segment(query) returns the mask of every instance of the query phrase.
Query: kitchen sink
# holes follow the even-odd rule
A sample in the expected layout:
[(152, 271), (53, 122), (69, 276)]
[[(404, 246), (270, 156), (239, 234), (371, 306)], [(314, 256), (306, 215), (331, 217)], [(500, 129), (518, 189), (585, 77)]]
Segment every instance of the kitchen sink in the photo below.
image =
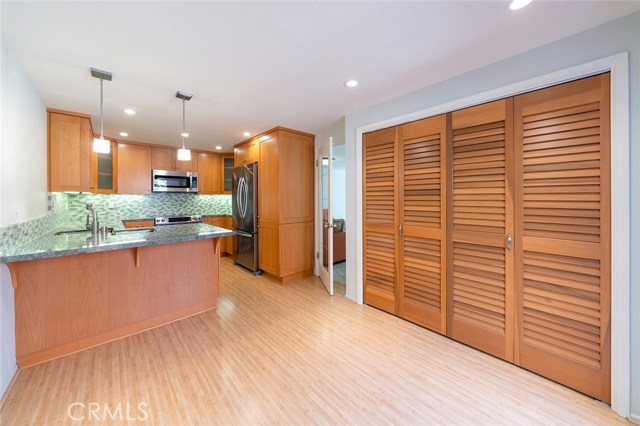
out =
[(112, 235), (116, 235), (124, 233), (146, 232), (156, 232), (156, 229), (153, 227), (141, 227), (137, 228), (129, 228), (116, 230), (112, 230), (111, 233)]
[(60, 231), (55, 233), (54, 235), (60, 235), (75, 234), (91, 232), (89, 230), (85, 229), (81, 229), (79, 230), (74, 230)]

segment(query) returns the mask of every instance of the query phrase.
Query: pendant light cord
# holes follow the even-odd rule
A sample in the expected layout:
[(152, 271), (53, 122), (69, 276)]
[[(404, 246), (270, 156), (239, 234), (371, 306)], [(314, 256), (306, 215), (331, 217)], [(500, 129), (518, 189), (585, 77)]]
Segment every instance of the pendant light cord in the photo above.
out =
[(103, 134), (104, 136), (103, 127), (103, 77), (101, 74), (100, 81), (100, 127), (101, 131), (100, 135), (100, 139), (104, 139)]
[(185, 105), (185, 101), (184, 97), (182, 98), (183, 104), (183, 123), (182, 142), (182, 148), (185, 149), (185, 142), (186, 122)]

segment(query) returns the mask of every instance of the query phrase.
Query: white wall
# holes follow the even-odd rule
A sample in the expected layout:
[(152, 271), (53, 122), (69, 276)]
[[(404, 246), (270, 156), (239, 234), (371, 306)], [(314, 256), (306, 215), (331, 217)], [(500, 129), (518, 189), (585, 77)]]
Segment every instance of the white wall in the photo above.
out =
[[(5, 49), (4, 45), (0, 45), (0, 226), (43, 216), (47, 213), (47, 160), (47, 143), (46, 109), (43, 102), (10, 53)], [(0, 265), (0, 396), (3, 396), (16, 370), (14, 297), (7, 265)]]
[[(631, 233), (631, 259), (637, 259), (640, 246), (640, 168), (636, 167), (640, 162), (640, 82), (638, 78), (640, 68), (640, 12), (617, 20), (496, 63), (345, 116), (346, 169), (347, 191), (347, 223), (355, 224), (356, 218), (356, 175), (358, 168), (355, 138), (357, 128), (433, 107), (518, 82), (627, 51), (630, 59), (630, 155), (631, 173), (630, 177)], [(640, 262), (632, 260), (631, 271), (631, 413), (634, 418), (640, 420), (640, 308)], [(356, 239), (353, 231), (347, 233), (347, 249), (346, 296), (356, 300)]]
[(0, 190), (2, 197), (0, 207), (0, 226), (47, 215), (47, 135), (46, 107), (28, 79), (14, 59), (12, 54), (3, 47), (2, 80), (2, 108), (3, 124), (1, 137)]

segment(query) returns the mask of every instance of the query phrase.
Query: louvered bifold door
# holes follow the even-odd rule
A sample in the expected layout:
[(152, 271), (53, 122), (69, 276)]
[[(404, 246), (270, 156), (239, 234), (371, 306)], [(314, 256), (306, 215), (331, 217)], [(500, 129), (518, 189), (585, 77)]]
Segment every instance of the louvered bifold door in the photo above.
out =
[(516, 181), (520, 183), (516, 191), (517, 225), (520, 236), (517, 240), (516, 287), (518, 321), (515, 363), (604, 401), (610, 402), (610, 223), (609, 74), (592, 77), (516, 97), (514, 113), (516, 138)]
[(506, 99), (450, 113), (451, 125), (448, 160), (450, 174), (448, 212), (448, 307), (447, 334), (454, 339), (507, 360), (513, 361), (514, 312), (513, 307), (513, 252), (508, 247), (508, 235), (513, 232), (513, 198), (511, 181), (513, 154), (513, 130), (512, 99)]
[(398, 222), (396, 213), (398, 201), (396, 191), (397, 186), (396, 137), (396, 127), (364, 134), (363, 141), (363, 241), (364, 302), (397, 315), (396, 297), (397, 266), (396, 255)]
[(400, 223), (403, 227), (400, 236), (399, 277), (398, 282), (399, 316), (441, 333), (446, 333), (445, 324), (446, 277), (444, 273), (445, 249), (445, 222), (446, 166), (446, 116), (442, 115), (406, 124), (399, 127), (398, 134)]

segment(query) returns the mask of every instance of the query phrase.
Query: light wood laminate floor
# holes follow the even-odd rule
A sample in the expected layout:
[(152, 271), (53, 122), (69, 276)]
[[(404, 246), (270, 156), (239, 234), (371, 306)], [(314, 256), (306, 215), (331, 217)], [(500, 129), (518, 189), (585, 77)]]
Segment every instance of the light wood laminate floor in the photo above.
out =
[[(359, 306), (339, 296), (329, 297), (319, 279), (304, 279), (284, 287), (264, 277), (255, 277), (225, 259), (222, 263), (219, 309), (21, 371), (0, 412), (0, 425), (115, 424), (148, 425), (306, 425), (310, 424), (397, 425), (435, 424), (440, 425), (604, 425), (629, 424), (609, 408), (577, 392), (370, 307)], [(91, 402), (99, 405), (98, 417), (108, 421), (89, 421)], [(146, 421), (126, 420), (127, 403), (131, 419), (148, 417)], [(116, 415), (113, 421), (104, 410), (105, 404)], [(77, 418), (84, 417), (83, 421), (73, 422), (68, 413)], [(124, 413), (118, 416), (118, 404)]]

